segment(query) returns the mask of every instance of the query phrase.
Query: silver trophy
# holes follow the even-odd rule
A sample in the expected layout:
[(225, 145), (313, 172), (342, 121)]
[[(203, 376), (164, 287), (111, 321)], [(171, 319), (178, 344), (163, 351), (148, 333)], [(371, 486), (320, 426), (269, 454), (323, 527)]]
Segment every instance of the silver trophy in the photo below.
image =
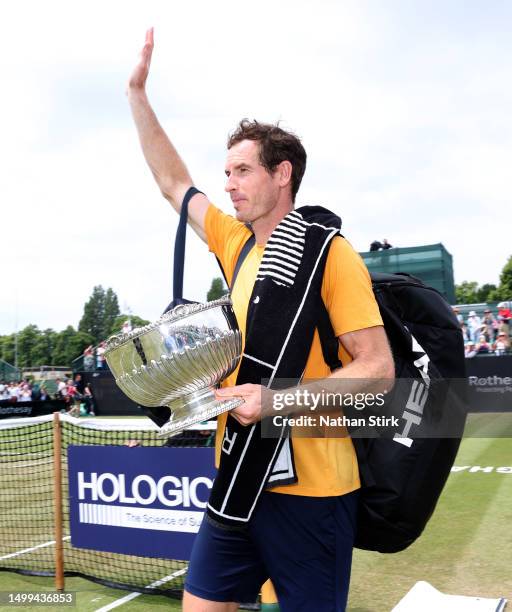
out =
[(169, 437), (196, 423), (207, 420), (236, 407), (242, 403), (241, 399), (216, 400), (214, 396), (215, 386), (235, 370), (241, 355), (241, 335), (229, 296), (203, 304), (183, 304), (172, 309), (152, 324), (110, 337), (107, 342), (105, 357), (119, 387), (133, 401), (144, 406), (152, 407), (167, 406), (171, 412), (169, 421), (160, 428), (160, 437)]

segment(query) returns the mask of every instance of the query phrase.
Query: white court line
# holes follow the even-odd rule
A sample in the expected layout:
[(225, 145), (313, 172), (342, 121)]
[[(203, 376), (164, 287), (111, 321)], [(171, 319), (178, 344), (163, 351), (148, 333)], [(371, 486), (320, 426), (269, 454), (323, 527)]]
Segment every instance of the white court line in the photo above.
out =
[[(50, 546), (55, 544), (55, 540), (54, 540), (29, 548), (25, 549), (12, 553), (0, 557), (0, 561), (6, 559), (14, 557), (31, 552), (44, 547)], [(71, 539), (71, 536), (66, 536), (62, 538), (63, 541)]]
[[(139, 592), (133, 592), (128, 595), (113, 602), (105, 606), (94, 611), (95, 612), (107, 612), (112, 609), (122, 605), (126, 603), (143, 594)], [(187, 567), (177, 571), (170, 575), (156, 581), (146, 586), (145, 588), (153, 588), (161, 585), (185, 573), (188, 569)]]

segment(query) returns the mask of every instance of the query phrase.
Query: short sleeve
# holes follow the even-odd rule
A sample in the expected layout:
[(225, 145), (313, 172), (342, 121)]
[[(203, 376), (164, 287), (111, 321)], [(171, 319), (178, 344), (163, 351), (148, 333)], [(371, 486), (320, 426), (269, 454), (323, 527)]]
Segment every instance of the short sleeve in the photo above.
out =
[(243, 246), (251, 234), (250, 230), (243, 224), (230, 215), (228, 215), (212, 204), (210, 204), (205, 217), (205, 231), (209, 250), (214, 253), (219, 260), (229, 283), (231, 281), (234, 267)]
[(383, 322), (373, 293), (370, 276), (362, 259), (345, 238), (337, 235), (331, 243), (326, 264), (322, 286), (322, 297), (329, 313), (336, 337), (349, 332), (376, 326), (382, 326)]

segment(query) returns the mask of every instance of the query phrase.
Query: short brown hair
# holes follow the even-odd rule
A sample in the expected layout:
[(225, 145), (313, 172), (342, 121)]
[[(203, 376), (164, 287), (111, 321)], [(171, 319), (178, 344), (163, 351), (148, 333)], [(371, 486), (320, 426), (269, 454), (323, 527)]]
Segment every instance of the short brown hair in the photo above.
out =
[(261, 123), (244, 118), (240, 122), (235, 130), (228, 138), (227, 147), (228, 149), (244, 140), (257, 141), (260, 145), (259, 159), (262, 166), (271, 174), (282, 161), (290, 161), (292, 168), (291, 189), (293, 202), (300, 186), (306, 167), (307, 154), (300, 140), (295, 134), (285, 131), (276, 124)]

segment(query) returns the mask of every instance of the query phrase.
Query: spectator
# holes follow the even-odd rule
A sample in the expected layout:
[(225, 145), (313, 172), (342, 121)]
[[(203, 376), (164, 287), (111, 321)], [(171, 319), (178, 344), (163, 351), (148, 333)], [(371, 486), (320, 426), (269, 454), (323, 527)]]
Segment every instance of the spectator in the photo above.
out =
[(510, 346), (510, 340), (508, 336), (504, 332), (498, 333), (498, 336), (495, 345), (495, 354), (499, 356), (505, 354), (509, 350)]
[(60, 378), (56, 378), (57, 390), (57, 396), (61, 399), (66, 399), (68, 395), (67, 390), (67, 386), (65, 382), (61, 379)]
[(83, 396), (84, 392), (85, 384), (82, 378), (82, 375), (78, 373), (78, 374), (75, 375), (73, 383), (72, 383), (76, 390), (79, 396)]
[(89, 345), (84, 351), (83, 356), (83, 360), (84, 370), (86, 371), (90, 371), (94, 370), (94, 350), (92, 345)]
[(30, 402), (32, 398), (32, 393), (29, 384), (26, 383), (22, 385), (21, 390), (19, 396), (19, 401), (28, 402)]
[(20, 393), (20, 388), (18, 384), (14, 383), (10, 383), (9, 386), (9, 399), (12, 401), (18, 401)]
[(476, 344), (475, 349), (477, 354), (487, 354), (491, 352), (491, 347), (489, 343), (488, 343), (484, 334), (481, 334), (479, 337), (478, 343)]
[(83, 401), (84, 401), (86, 413), (91, 416), (95, 416), (95, 407), (94, 398), (90, 384), (91, 383), (87, 383), (84, 388)]
[(498, 305), (498, 314), (501, 319), (505, 321), (509, 321), (512, 317), (511, 306), (511, 302), (500, 302)]
[(465, 344), (465, 357), (467, 358), (471, 358), (475, 356), (476, 355), (475, 344), (471, 341), (470, 341)]
[(456, 306), (455, 306), (451, 308), (458, 321), (461, 326), (464, 325), (464, 319), (462, 314), (460, 314), (460, 311), (458, 307)]
[(97, 346), (96, 351), (97, 369), (105, 369), (106, 367), (106, 362), (104, 352), (105, 354), (105, 345), (106, 345), (105, 341), (103, 341)]
[(66, 387), (68, 403), (68, 413), (74, 416), (80, 416), (80, 401), (81, 397), (72, 379), (68, 379)]
[(381, 247), (384, 251), (385, 250), (392, 248), (393, 248), (391, 244), (390, 244), (386, 238), (384, 238)]
[(473, 309), (471, 310), (468, 317), (467, 324), (470, 337), (471, 341), (476, 344), (479, 335), (481, 330), (482, 323), (480, 318)]
[(494, 342), (497, 334), (498, 327), (498, 323), (491, 310), (487, 308), (484, 312), (484, 316), (482, 322), (483, 332), (488, 342)]
[(39, 401), (41, 398), (41, 391), (40, 386), (37, 382), (32, 386), (31, 393), (31, 399), (34, 401)]
[(382, 248), (382, 244), (380, 241), (376, 240), (374, 240), (370, 245), (370, 251), (377, 251)]
[(470, 338), (468, 329), (465, 323), (463, 321), (461, 324), (461, 329), (463, 337), (463, 340), (465, 344), (470, 341)]

